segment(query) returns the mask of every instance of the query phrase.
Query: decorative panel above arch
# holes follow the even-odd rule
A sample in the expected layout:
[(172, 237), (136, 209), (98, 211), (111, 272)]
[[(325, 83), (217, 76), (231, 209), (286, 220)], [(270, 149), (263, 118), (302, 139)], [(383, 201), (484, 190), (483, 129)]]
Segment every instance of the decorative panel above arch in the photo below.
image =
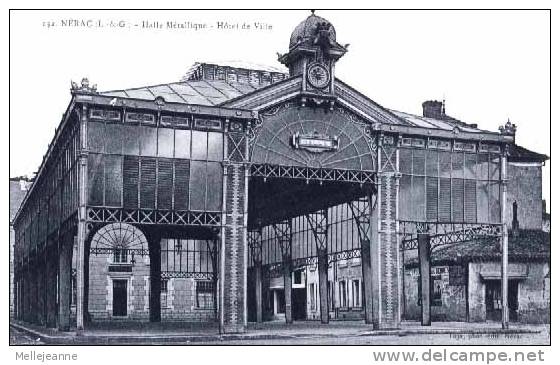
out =
[(286, 166), (298, 166), (314, 168), (357, 170), (366, 171), (376, 171), (376, 143), (369, 124), (358, 116), (338, 106), (332, 111), (321, 107), (303, 107), (293, 102), (289, 102), (274, 107), (260, 113), (259, 121), (249, 131), (250, 145), (250, 159), (252, 164), (266, 164)]
[(108, 224), (102, 227), (96, 232), (92, 238), (90, 252), (96, 254), (111, 254), (115, 252), (115, 250), (120, 250), (125, 253), (136, 253), (142, 255), (148, 255), (148, 243), (146, 238), (142, 231), (133, 225), (121, 222)]

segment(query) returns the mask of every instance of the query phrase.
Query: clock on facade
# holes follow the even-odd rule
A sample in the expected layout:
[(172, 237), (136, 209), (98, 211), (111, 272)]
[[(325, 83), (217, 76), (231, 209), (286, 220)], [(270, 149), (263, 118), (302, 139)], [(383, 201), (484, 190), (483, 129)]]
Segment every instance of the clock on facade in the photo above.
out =
[(307, 73), (307, 77), (308, 81), (313, 87), (318, 88), (322, 88), (326, 87), (329, 83), (330, 79), (330, 73), (328, 69), (324, 65), (320, 64), (313, 64), (308, 67)]

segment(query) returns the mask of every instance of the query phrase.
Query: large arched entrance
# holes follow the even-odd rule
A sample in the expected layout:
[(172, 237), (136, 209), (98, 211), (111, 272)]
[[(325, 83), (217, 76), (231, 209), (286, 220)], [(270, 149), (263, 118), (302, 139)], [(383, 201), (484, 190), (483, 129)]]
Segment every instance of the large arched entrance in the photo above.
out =
[(248, 299), (249, 319), (255, 321), (282, 319), (288, 323), (300, 319), (318, 319), (327, 324), (330, 318), (364, 318), (370, 324), (373, 320), (372, 271), (370, 254), (373, 235), (372, 226), (377, 224), (376, 211), (376, 195), (377, 145), (369, 123), (339, 106), (331, 109), (319, 105), (301, 106), (292, 101), (261, 111), (259, 121), (249, 133), (249, 148), (251, 167), (248, 194), (248, 222), (249, 262)]

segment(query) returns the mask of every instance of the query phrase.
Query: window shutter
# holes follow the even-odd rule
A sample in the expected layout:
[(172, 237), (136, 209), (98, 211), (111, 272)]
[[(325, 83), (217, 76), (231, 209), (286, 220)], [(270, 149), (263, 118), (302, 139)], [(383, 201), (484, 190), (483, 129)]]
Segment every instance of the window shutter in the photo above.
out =
[(451, 221), (451, 179), (445, 178), (440, 178), (439, 206), (439, 221)]
[(173, 173), (173, 167), (172, 160), (168, 159), (158, 159), (158, 184), (157, 191), (158, 189), (157, 201), (158, 209), (172, 209)]
[(138, 194), (139, 172), (139, 158), (135, 156), (124, 156), (123, 169), (123, 206), (126, 208), (138, 208)]
[(156, 177), (156, 158), (141, 158), (141, 167), (140, 190), (140, 208), (149, 208), (153, 209), (155, 206), (155, 199)]
[(476, 212), (477, 214), (477, 207), (476, 184), (476, 180), (465, 180), (465, 201), (464, 199), (465, 204), (464, 209), (465, 207), (465, 222), (476, 222), (477, 217)]
[(454, 221), (458, 221), (460, 222), (465, 220), (463, 215), (464, 211), (464, 184), (463, 179), (452, 179), (452, 192), (453, 198), (452, 196), (453, 203), (452, 212)]
[(177, 210), (184, 210), (188, 209), (189, 193), (189, 171), (190, 169), (188, 160), (175, 160), (175, 179), (174, 202), (174, 208)]
[(427, 208), (426, 212), (427, 220), (437, 220), (438, 216), (438, 178), (432, 177), (427, 177), (426, 186), (426, 196)]

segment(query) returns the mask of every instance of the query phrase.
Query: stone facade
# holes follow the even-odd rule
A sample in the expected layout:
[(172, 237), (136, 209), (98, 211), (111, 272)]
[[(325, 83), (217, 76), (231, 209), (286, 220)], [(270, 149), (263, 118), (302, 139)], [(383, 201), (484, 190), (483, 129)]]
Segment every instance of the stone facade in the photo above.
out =
[(538, 230), (542, 229), (543, 219), (542, 215), (543, 211), (542, 206), (542, 164), (539, 162), (510, 162), (508, 165), (508, 175), (506, 217), (506, 221), (510, 229), (512, 228), (513, 214), (513, 203), (517, 202), (517, 212), (519, 224), (519, 229), (527, 229)]
[(12, 316), (14, 312), (14, 287), (13, 283), (14, 275), (13, 271), (14, 267), (13, 263), (14, 257), (15, 234), (12, 223), (12, 220), (17, 212), (27, 192), (29, 184), (31, 183), (29, 178), (23, 177), (18, 177), (9, 179), (10, 208), (10, 224), (9, 239), (10, 261), (9, 263), (10, 267), (10, 316)]
[[(434, 321), (467, 321), (466, 305), (467, 299), (466, 286), (464, 282), (466, 275), (464, 267), (458, 266), (432, 266), (431, 273), (434, 288), (437, 293), (437, 299), (432, 298), (431, 314)], [(421, 316), (421, 308), (418, 288), (419, 274), (419, 269), (417, 267), (406, 270), (404, 278), (404, 299), (405, 297), (404, 319), (409, 320), (420, 320)], [(462, 272), (464, 273), (459, 276), (456, 274)]]

